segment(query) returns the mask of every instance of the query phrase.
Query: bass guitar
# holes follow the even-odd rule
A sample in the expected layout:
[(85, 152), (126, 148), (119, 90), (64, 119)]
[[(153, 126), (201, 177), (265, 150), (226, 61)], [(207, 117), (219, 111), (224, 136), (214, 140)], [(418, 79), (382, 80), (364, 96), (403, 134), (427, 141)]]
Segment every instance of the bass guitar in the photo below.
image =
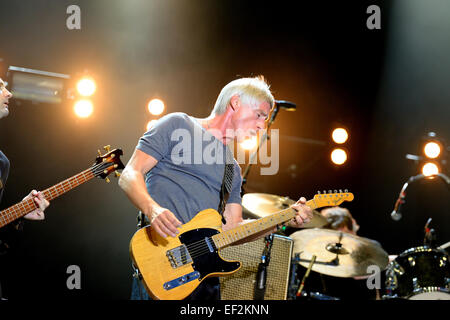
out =
[[(106, 146), (105, 148), (108, 153), (104, 155), (101, 155), (100, 150), (94, 165), (89, 168), (53, 186), (41, 192), (48, 201), (52, 200), (61, 195), (88, 181), (95, 177), (102, 178), (109, 182), (108, 176), (111, 172), (115, 172), (116, 176), (119, 176), (119, 172), (116, 171), (125, 168), (120, 159), (120, 157), (123, 153), (121, 149), (109, 150), (110, 146)], [(0, 211), (0, 228), (37, 209), (37, 206), (32, 198), (28, 198), (4, 210)]]

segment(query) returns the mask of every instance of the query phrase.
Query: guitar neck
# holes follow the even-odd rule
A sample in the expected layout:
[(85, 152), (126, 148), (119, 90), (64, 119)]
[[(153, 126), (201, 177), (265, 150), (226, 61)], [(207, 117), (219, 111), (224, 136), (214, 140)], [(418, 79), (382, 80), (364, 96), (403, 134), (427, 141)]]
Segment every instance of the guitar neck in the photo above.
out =
[[(43, 191), (42, 192), (46, 200), (52, 200), (95, 177), (94, 173), (90, 167), (84, 171), (65, 180)], [(33, 199), (34, 198), (29, 198), (18, 203), (0, 212), (0, 228), (21, 217), (31, 212), (38, 208)]]
[[(296, 212), (293, 208), (289, 208), (273, 214), (263, 218), (258, 219), (254, 221), (247, 223), (241, 225), (228, 231), (223, 232), (213, 236), (212, 238), (215, 244), (218, 249), (223, 248), (232, 244), (238, 241), (248, 237), (257, 233), (276, 226), (290, 220), (296, 216)], [(318, 208), (313, 200), (310, 200), (305, 203), (312, 209)]]

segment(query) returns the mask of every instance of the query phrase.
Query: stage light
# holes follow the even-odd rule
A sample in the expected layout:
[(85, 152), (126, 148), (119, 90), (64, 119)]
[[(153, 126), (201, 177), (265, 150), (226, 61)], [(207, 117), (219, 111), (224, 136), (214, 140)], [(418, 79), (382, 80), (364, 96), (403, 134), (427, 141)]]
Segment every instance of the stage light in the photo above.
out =
[(347, 154), (345, 150), (339, 148), (335, 148), (331, 153), (331, 159), (333, 163), (337, 165), (341, 165), (345, 163), (347, 160)]
[(440, 171), (439, 166), (436, 164), (432, 162), (428, 162), (423, 165), (422, 170), (423, 175), (430, 177), (430, 176), (438, 174)]
[(256, 148), (257, 146), (258, 141), (257, 136), (253, 136), (253, 137), (248, 138), (244, 140), (240, 143), (241, 148), (242, 148), (245, 150), (252, 150)]
[(163, 113), (165, 107), (163, 101), (159, 99), (152, 99), (148, 104), (148, 109), (151, 114), (157, 116)]
[(149, 131), (153, 125), (158, 121), (154, 119), (152, 120), (151, 120), (148, 122), (146, 127), (147, 131)]
[(96, 85), (93, 79), (89, 78), (84, 78), (77, 82), (77, 89), (80, 95), (84, 96), (86, 97), (91, 96), (95, 93), (96, 89)]
[(432, 141), (427, 143), (426, 143), (424, 147), (424, 152), (427, 157), (433, 159), (437, 158), (440, 155), (441, 151), (441, 147), (439, 143)]
[(6, 81), (10, 82), (11, 91), (15, 99), (29, 100), (34, 102), (53, 103), (57, 104), (63, 102), (65, 99), (65, 89), (66, 83), (70, 77), (69, 75), (44, 71), (19, 67), (9, 66)]
[(332, 138), (334, 142), (338, 144), (342, 144), (346, 142), (348, 138), (348, 131), (343, 128), (337, 128), (333, 130), (332, 134)]
[(428, 177), (433, 178), (434, 175), (441, 174), (446, 174), (448, 167), (448, 151), (450, 151), (450, 147), (448, 147), (444, 138), (439, 136), (434, 132), (428, 132), (426, 135), (422, 136), (421, 141), (417, 148), (418, 154), (406, 154), (407, 159), (415, 161), (418, 170), (420, 170), (422, 174)]
[(87, 100), (80, 100), (76, 102), (74, 106), (74, 111), (77, 116), (81, 118), (86, 118), (90, 116), (92, 114), (93, 110), (93, 105), (91, 101)]

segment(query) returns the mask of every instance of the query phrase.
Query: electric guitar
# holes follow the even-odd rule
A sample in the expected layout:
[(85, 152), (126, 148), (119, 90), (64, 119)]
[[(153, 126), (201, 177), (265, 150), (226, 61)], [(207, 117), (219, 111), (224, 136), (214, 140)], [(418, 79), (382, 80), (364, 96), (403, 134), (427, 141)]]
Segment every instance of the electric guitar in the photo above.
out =
[[(203, 280), (209, 277), (230, 275), (238, 270), (242, 264), (238, 261), (227, 261), (221, 258), (220, 250), (238, 241), (257, 233), (283, 223), (295, 217), (296, 212), (292, 207), (273, 214), (239, 226), (225, 232), (221, 231), (221, 216), (215, 209), (207, 209), (200, 212), (189, 222), (181, 226), (179, 236), (163, 238), (149, 226), (142, 228), (135, 233), (130, 242), (130, 254), (134, 264), (138, 269), (149, 295), (154, 299), (169, 300), (179, 300), (185, 298), (194, 291)], [(328, 206), (336, 206), (345, 201), (352, 201), (354, 197), (352, 193), (341, 193), (316, 194), (313, 199), (305, 203), (312, 209)]]
[[(120, 156), (124, 153), (119, 149), (109, 150), (110, 146), (105, 146), (104, 148), (108, 153), (102, 156), (99, 150), (99, 153), (94, 164), (89, 168), (43, 191), (42, 192), (45, 198), (49, 201), (96, 177), (102, 178), (109, 182), (108, 175), (114, 171), (117, 176), (121, 175), (116, 171), (125, 168), (120, 159)], [(32, 198), (28, 198), (0, 212), (0, 228), (33, 211), (38, 208), (38, 207)]]

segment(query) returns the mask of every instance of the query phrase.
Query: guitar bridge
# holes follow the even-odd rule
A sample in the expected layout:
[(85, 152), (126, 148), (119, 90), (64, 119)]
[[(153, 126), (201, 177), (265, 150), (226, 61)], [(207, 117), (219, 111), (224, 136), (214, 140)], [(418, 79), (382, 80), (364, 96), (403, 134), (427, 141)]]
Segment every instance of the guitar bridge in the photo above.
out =
[(166, 255), (173, 269), (174, 268), (175, 269), (184, 265), (192, 263), (192, 259), (185, 245), (184, 244), (182, 245), (167, 251)]

